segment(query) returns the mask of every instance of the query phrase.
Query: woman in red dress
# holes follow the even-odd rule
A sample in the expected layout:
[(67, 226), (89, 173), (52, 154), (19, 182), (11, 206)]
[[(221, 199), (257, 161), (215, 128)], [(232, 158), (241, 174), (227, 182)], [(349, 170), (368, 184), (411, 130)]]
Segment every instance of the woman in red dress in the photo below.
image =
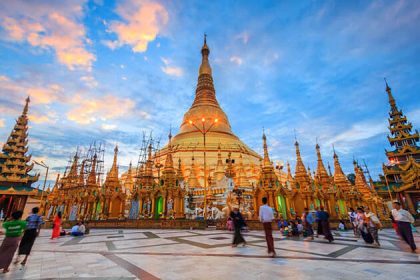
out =
[(53, 229), (51, 239), (58, 238), (60, 235), (60, 230), (62, 218), (62, 216), (61, 212), (58, 212), (54, 219), (53, 224)]

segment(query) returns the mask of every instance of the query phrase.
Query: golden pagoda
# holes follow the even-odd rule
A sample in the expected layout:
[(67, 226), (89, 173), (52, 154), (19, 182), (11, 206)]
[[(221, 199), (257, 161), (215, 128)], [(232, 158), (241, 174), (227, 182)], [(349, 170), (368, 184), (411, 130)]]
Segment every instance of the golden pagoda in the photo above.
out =
[[(221, 169), (219, 157), (226, 159), (229, 153), (230, 153), (234, 163), (240, 163), (240, 173), (236, 179), (241, 184), (255, 184), (258, 174), (254, 174), (256, 170), (250, 166), (258, 165), (261, 158), (256, 152), (251, 149), (245, 144), (233, 133), (227, 116), (220, 106), (216, 98), (216, 94), (212, 76), (212, 70), (209, 61), (210, 50), (204, 37), (204, 43), (201, 50), (202, 60), (198, 73), (198, 80), (195, 94), (195, 98), (190, 108), (184, 115), (179, 131), (172, 139), (172, 149), (173, 157), (181, 159), (186, 169), (186, 180), (187, 184), (194, 183), (192, 187), (205, 186), (204, 180), (208, 180), (204, 175), (204, 152), (206, 152), (207, 177), (216, 170), (219, 161), (219, 166), (216, 174), (220, 180)], [(167, 145), (156, 154), (160, 162), (163, 162), (169, 151)], [(202, 131), (208, 131), (205, 136), (205, 145)]]
[(388, 100), (391, 108), (388, 119), (389, 125), (390, 136), (388, 136), (388, 141), (394, 150), (385, 152), (388, 159), (388, 163), (382, 166), (384, 174), (380, 183), (377, 184), (378, 192), (382, 198), (389, 200), (396, 199), (400, 201), (412, 214), (416, 214), (420, 208), (420, 148), (417, 144), (419, 140), (419, 133), (416, 129), (413, 133), (413, 125), (408, 121), (406, 116), (398, 108), (390, 87), (386, 81), (386, 91), (388, 96)]
[(24, 210), (24, 209), (28, 196), (39, 196), (39, 190), (30, 186), (39, 179), (39, 174), (35, 175), (29, 175), (34, 166), (34, 163), (30, 163), (32, 156), (27, 154), (28, 150), (28, 113), (30, 98), (28, 97), (22, 113), (18, 118), (15, 125), (5, 143), (0, 154), (0, 209), (7, 218), (11, 213), (18, 210)]

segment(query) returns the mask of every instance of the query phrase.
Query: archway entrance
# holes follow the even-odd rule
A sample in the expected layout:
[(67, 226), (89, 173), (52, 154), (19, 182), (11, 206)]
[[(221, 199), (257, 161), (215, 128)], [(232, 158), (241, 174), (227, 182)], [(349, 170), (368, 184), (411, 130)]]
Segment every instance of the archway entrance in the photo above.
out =
[(277, 198), (278, 209), (278, 213), (282, 215), (282, 218), (287, 219), (287, 212), (285, 199), (283, 195), (278, 195)]
[(159, 218), (163, 211), (163, 198), (162, 196), (158, 196), (160, 197), (156, 198), (155, 209), (155, 213), (154, 217), (157, 219)]

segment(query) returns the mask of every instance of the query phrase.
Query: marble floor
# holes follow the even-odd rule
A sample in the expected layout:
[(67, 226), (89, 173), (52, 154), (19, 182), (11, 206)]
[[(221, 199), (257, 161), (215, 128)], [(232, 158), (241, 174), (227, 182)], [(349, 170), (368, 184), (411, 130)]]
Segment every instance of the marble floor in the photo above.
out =
[[(419, 279), (420, 271), (420, 254), (411, 253), (408, 246), (396, 236), (391, 228), (380, 231), (381, 248), (375, 248), (353, 237), (352, 232), (334, 232), (335, 242), (330, 244), (321, 237), (314, 240), (285, 238), (280, 236), (279, 230), (274, 232), (277, 258), (267, 257), (264, 233), (260, 231), (251, 231), (244, 234), (248, 244), (246, 247), (231, 248), (232, 233), (226, 231), (206, 230), (154, 230), (116, 229), (93, 229), (89, 235), (82, 237), (63, 237), (56, 240), (49, 240), (51, 230), (43, 230), (36, 241), (27, 265), (23, 267), (19, 265), (12, 265), (9, 273), (0, 275), (0, 279), (77, 279), (81, 278), (100, 279), (272, 279), (291, 279), (295, 280), (310, 279)], [(420, 235), (415, 233), (416, 242), (420, 247)]]

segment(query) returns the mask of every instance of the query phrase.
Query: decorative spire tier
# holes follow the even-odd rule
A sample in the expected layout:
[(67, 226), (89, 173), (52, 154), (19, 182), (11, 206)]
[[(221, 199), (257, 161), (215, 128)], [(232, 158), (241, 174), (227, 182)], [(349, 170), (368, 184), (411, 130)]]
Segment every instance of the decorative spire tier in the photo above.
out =
[(33, 168), (34, 164), (30, 163), (31, 155), (25, 155), (28, 151), (28, 112), (30, 100), (28, 96), (22, 113), (18, 118), (15, 125), (2, 149), (2, 153), (0, 155), (0, 185), (7, 187), (29, 187), (38, 180), (40, 174), (33, 176), (28, 174)]

